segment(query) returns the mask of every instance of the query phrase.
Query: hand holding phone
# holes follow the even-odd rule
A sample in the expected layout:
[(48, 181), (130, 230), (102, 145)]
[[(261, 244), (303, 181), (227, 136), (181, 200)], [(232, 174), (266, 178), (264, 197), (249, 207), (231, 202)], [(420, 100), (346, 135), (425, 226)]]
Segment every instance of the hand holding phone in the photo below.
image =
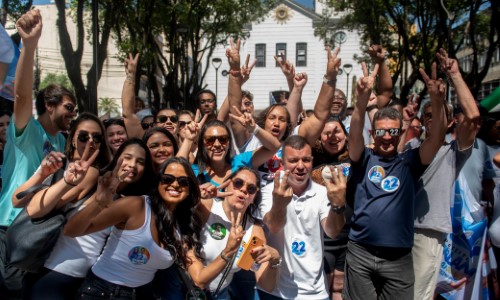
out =
[(252, 250), (263, 245), (265, 245), (264, 244), (263, 240), (256, 236), (252, 236), (249, 241), (249, 242), (244, 245), (242, 245), (243, 249), (242, 248), (242, 253), (237, 262), (237, 264), (241, 269), (248, 270), (252, 269), (254, 272), (257, 268), (258, 270), (259, 265), (254, 265), (256, 264), (253, 257), (252, 256)]

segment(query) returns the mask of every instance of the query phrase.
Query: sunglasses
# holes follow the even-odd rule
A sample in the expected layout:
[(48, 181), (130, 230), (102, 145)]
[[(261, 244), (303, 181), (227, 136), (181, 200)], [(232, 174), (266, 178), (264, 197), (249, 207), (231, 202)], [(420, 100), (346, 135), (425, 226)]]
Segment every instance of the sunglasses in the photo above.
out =
[(160, 182), (163, 184), (171, 185), (172, 184), (176, 181), (178, 182), (179, 186), (184, 187), (188, 187), (190, 183), (190, 181), (189, 177), (185, 176), (182, 176), (176, 177), (172, 175), (168, 174), (162, 174), (160, 177)]
[(101, 143), (103, 140), (103, 135), (101, 134), (95, 133), (97, 134), (91, 134), (88, 132), (84, 131), (80, 131), (77, 136), (77, 138), (80, 142), (85, 143), (90, 139), (92, 139), (93, 142), (97, 144)]
[(62, 106), (70, 113), (74, 113), (72, 112), (78, 113), (78, 109), (75, 108), (77, 107), (71, 104), (67, 103)]
[(220, 136), (208, 136), (204, 137), (204, 141), (207, 147), (208, 146), (212, 146), (215, 142), (217, 139), (221, 145), (227, 145), (229, 141), (229, 136), (227, 135), (222, 135)]
[[(239, 190), (245, 185), (245, 181), (239, 178), (234, 178), (236, 179), (232, 179), (233, 186), (234, 188)], [(248, 193), (248, 194), (253, 195), (258, 191), (258, 187), (254, 184), (252, 184), (246, 183), (246, 189)]]
[(154, 122), (150, 122), (152, 123), (141, 123), (142, 128), (145, 130), (149, 129), (151, 126), (151, 129), (154, 125)]
[(378, 137), (382, 137), (384, 136), (387, 131), (391, 137), (396, 137), (400, 135), (401, 129), (399, 128), (392, 128), (390, 129), (375, 129), (375, 136)]
[(215, 102), (215, 99), (203, 99), (198, 102), (202, 105), (208, 103), (210, 104)]
[(179, 121), (178, 124), (178, 128), (181, 129), (185, 127), (188, 123), (191, 123), (188, 121)]
[(169, 118), (172, 123), (177, 123), (178, 119), (179, 118), (175, 115), (169, 116), (162, 115), (157, 117), (158, 123), (166, 123)]

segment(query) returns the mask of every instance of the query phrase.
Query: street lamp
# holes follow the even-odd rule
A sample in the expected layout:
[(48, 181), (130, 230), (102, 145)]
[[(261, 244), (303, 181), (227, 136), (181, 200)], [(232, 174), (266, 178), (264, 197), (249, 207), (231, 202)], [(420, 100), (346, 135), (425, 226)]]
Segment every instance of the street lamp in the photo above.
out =
[(216, 97), (218, 97), (218, 70), (220, 67), (222, 63), (222, 59), (217, 57), (212, 59), (212, 64), (215, 69), (216, 73)]
[(352, 64), (344, 64), (343, 67), (343, 71), (346, 73), (347, 77), (346, 97), (346, 103), (349, 104), (349, 76), (352, 71), (353, 67)]

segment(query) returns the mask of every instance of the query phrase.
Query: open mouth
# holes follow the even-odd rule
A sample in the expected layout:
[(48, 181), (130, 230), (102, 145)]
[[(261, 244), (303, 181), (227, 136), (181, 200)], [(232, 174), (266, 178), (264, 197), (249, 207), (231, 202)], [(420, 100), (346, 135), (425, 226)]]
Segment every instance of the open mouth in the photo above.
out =
[(180, 194), (180, 192), (176, 190), (172, 189), (168, 189), (167, 192), (170, 196), (175, 197), (179, 196)]

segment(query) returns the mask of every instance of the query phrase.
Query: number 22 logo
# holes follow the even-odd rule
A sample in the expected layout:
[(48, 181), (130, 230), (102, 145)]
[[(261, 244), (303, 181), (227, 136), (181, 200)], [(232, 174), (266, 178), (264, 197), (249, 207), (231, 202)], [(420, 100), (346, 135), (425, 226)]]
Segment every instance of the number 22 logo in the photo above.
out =
[(396, 191), (399, 187), (400, 183), (400, 180), (396, 177), (392, 176), (388, 176), (388, 177), (383, 180), (382, 179), (381, 186), (383, 190), (388, 192), (392, 192)]
[(304, 256), (306, 252), (306, 245), (304, 241), (294, 241), (292, 244), (292, 253), (298, 256)]

